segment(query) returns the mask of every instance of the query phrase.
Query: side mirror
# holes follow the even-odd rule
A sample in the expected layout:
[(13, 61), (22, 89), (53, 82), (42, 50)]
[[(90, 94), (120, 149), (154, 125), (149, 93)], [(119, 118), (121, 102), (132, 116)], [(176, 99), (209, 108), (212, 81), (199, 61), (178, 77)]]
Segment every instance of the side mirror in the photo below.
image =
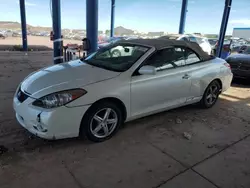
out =
[(155, 75), (156, 73), (156, 68), (153, 66), (145, 65), (147, 66), (143, 66), (139, 69), (139, 73), (142, 75)]

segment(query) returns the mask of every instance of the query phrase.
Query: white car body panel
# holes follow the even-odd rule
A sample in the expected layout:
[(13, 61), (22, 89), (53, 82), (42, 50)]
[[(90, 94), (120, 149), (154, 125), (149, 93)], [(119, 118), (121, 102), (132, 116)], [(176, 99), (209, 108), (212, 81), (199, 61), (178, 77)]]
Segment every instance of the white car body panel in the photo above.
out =
[(185, 103), (188, 95), (190, 94), (191, 80), (189, 79), (181, 79), (185, 74), (189, 74), (189, 71), (184, 68), (178, 69), (171, 69), (166, 72), (162, 71), (155, 75), (147, 75), (133, 76), (131, 79), (131, 110), (132, 116), (139, 116), (159, 109), (163, 109), (168, 106), (171, 107), (177, 105), (181, 103)]
[[(217, 58), (208, 61), (173, 69), (169, 69), (157, 72), (156, 75), (132, 75), (140, 65), (155, 49), (153, 47), (148, 51), (130, 68), (124, 72), (116, 72), (107, 70), (89, 65), (79, 60), (48, 67), (34, 73), (27, 77), (20, 85), (22, 91), (31, 97), (21, 103), (18, 101), (16, 92), (13, 103), (17, 119), (21, 125), (37, 136), (48, 139), (55, 139), (73, 137), (78, 136), (82, 118), (91, 105), (97, 101), (107, 98), (115, 98), (121, 101), (124, 105), (126, 109), (126, 121), (128, 121), (141, 117), (177, 107), (197, 102), (201, 99), (204, 92), (210, 82), (218, 78), (222, 83), (222, 91), (227, 90), (230, 86), (232, 78), (232, 74), (229, 68), (224, 65), (225, 61), (221, 59)], [(85, 95), (61, 107), (49, 109), (45, 109), (32, 105), (35, 100), (52, 93), (73, 88), (81, 88), (87, 91)], [(38, 126), (42, 126), (47, 132), (40, 131)], [(40, 123), (37, 119), (40, 114)]]
[[(43, 96), (49, 94), (53, 91), (57, 90), (59, 91), (74, 88), (80, 87), (97, 82), (112, 78), (119, 75), (121, 73), (117, 72), (110, 71), (89, 65), (78, 60), (75, 60), (70, 62), (56, 65), (45, 68), (38, 71), (32, 74), (22, 82), (22, 89), (33, 96), (34, 98), (38, 98), (43, 95)], [(92, 76), (95, 75), (95, 77)]]

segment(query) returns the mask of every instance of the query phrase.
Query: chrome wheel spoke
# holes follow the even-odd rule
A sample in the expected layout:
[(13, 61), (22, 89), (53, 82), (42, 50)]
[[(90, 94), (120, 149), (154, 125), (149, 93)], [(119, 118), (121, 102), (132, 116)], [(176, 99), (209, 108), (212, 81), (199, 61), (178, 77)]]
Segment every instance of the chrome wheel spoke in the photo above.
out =
[(212, 91), (213, 94), (216, 94), (218, 89), (216, 85), (215, 87)]
[(213, 97), (210, 97), (209, 99), (209, 103), (212, 104), (214, 100), (213, 101)]
[(211, 97), (210, 96), (209, 101), (210, 104), (213, 103), (213, 98)]
[(94, 118), (97, 122), (101, 123), (103, 120), (102, 118), (97, 115), (95, 115)]
[(209, 100), (212, 96), (212, 94), (208, 94), (210, 95), (207, 95), (207, 100)]
[(108, 136), (109, 134), (109, 130), (107, 124), (104, 124), (106, 125), (102, 125), (104, 126), (102, 127), (104, 131), (105, 136)]
[(111, 110), (110, 108), (109, 109), (108, 107), (106, 111), (103, 119), (106, 120), (107, 120), (110, 114)]
[(209, 89), (209, 93), (210, 95), (213, 91), (211, 86)]
[(107, 119), (107, 124), (112, 124), (117, 122), (117, 119)]
[(98, 125), (93, 131), (94, 134), (97, 134), (102, 128), (102, 124), (98, 124)]

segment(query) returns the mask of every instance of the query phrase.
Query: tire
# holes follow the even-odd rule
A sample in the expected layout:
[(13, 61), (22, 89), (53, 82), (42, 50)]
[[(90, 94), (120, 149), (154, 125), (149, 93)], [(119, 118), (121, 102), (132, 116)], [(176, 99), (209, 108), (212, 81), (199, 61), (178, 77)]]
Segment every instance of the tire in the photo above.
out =
[(114, 49), (111, 53), (111, 56), (114, 57), (120, 57), (121, 56), (121, 52), (120, 51), (116, 49), (115, 51)]
[[(93, 105), (86, 113), (83, 118), (81, 125), (80, 132), (80, 136), (82, 137), (86, 136), (88, 140), (95, 142), (101, 142), (106, 140), (110, 138), (115, 135), (115, 134), (119, 129), (121, 125), (123, 122), (123, 115), (121, 109), (115, 104), (111, 102), (107, 101), (104, 101)], [(105, 118), (107, 111), (109, 111), (109, 116)], [(113, 123), (107, 123), (110, 122), (113, 121)]]
[(206, 108), (210, 108), (215, 105), (215, 104), (217, 101), (221, 90), (221, 86), (219, 82), (216, 80), (215, 80), (211, 82), (206, 89), (203, 95), (203, 97), (200, 102), (201, 107)]

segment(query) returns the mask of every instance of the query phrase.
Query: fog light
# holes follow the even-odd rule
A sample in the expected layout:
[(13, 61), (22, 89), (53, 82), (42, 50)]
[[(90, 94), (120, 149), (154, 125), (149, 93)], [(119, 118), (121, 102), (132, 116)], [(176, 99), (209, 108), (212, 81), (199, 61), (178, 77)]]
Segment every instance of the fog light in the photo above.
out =
[(36, 123), (38, 124), (33, 125), (33, 128), (40, 132), (47, 132), (47, 128), (43, 127), (41, 123)]
[(43, 127), (41, 123), (38, 123), (37, 126), (38, 130), (42, 132), (47, 132), (47, 129), (44, 127)]

